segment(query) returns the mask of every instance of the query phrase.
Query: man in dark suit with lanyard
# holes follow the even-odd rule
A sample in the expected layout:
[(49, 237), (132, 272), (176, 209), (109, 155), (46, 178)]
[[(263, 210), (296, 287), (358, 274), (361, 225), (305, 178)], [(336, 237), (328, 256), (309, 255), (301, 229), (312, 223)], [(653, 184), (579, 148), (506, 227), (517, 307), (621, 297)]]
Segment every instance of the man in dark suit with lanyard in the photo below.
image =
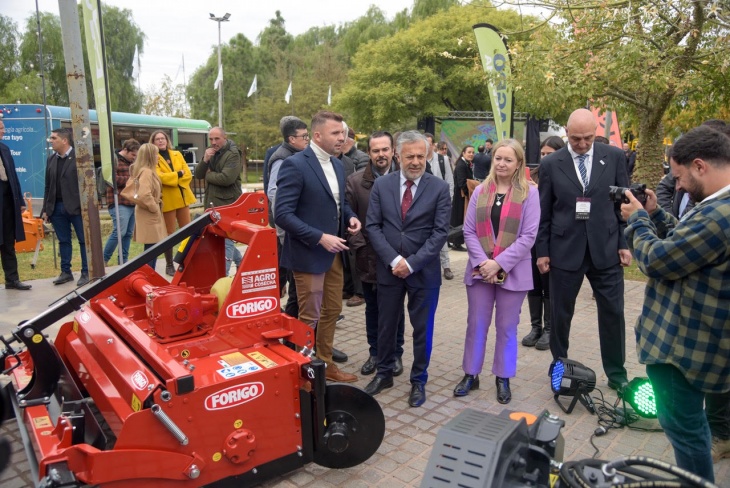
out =
[(286, 232), (282, 250), (281, 266), (292, 270), (296, 284), (300, 320), (316, 329), (316, 356), (327, 364), (326, 379), (339, 382), (355, 382), (356, 376), (339, 370), (332, 360), (332, 352), (336, 322), (342, 309), (343, 266), (344, 252), (348, 250), (344, 236), (346, 232), (354, 234), (360, 231), (361, 224), (347, 202), (344, 170), (341, 162), (332, 155), (340, 154), (345, 137), (341, 115), (332, 112), (322, 111), (314, 115), (311, 123), (312, 139), (309, 147), (283, 160), (278, 175), (275, 202), (275, 223)]
[(448, 185), (445, 181), (425, 172), (428, 142), (424, 136), (415, 130), (401, 133), (396, 144), (402, 170), (377, 178), (370, 194), (366, 228), (372, 245), (378, 257), (376, 272), (377, 276), (378, 322), (377, 374), (364, 390), (372, 396), (392, 386), (396, 359), (396, 339), (398, 319), (403, 312), (404, 298), (408, 295), (408, 312), (413, 331), (413, 344), (414, 360), (410, 375), (411, 389), (408, 402), (411, 407), (420, 407), (426, 400), (425, 386), (428, 378), (427, 370), (430, 360), (435, 316), (441, 283), (439, 253), (446, 241), (451, 211)]
[(540, 181), (541, 218), (537, 240), (537, 266), (541, 273), (550, 272), (552, 319), (550, 346), (554, 360), (568, 357), (569, 335), (577, 296), (584, 278), (588, 278), (595, 295), (598, 318), (599, 336), (602, 361), (609, 387), (620, 391), (628, 382), (625, 367), (625, 335), (623, 267), (630, 265), (631, 257), (624, 235), (626, 224), (620, 217), (620, 211), (609, 198), (609, 186), (627, 187), (628, 183), (625, 154), (618, 148), (594, 142), (597, 124), (593, 115), (587, 108), (572, 112), (566, 127), (568, 145), (541, 160)]
[[(32, 286), (19, 281), (18, 266), (15, 250), (15, 241), (25, 241), (25, 234), (21, 214), (25, 209), (25, 204), (16, 171), (14, 161), (8, 147), (0, 141), (0, 230), (0, 254), (5, 280), (5, 289), (29, 290)], [(5, 130), (4, 123), (0, 119), (0, 140), (2, 140)]]

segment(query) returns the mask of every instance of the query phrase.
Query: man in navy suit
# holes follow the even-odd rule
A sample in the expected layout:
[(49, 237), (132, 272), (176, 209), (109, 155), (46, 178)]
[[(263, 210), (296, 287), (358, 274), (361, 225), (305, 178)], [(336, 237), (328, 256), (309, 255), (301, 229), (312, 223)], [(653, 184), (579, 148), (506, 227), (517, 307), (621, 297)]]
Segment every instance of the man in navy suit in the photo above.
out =
[[(15, 252), (15, 241), (25, 241), (25, 234), (21, 214), (25, 209), (25, 204), (16, 171), (14, 161), (8, 147), (0, 141), (0, 255), (5, 278), (5, 289), (27, 290), (31, 289), (31, 285), (23, 283), (19, 279), (17, 258)], [(0, 140), (2, 140), (5, 130), (4, 123), (0, 119)]]
[(361, 224), (345, 199), (345, 177), (342, 163), (332, 155), (340, 154), (345, 138), (341, 115), (326, 111), (321, 111), (314, 115), (311, 125), (312, 139), (308, 147), (284, 160), (279, 171), (275, 203), (275, 223), (286, 232), (282, 252), (281, 265), (293, 271), (297, 292), (300, 320), (316, 329), (316, 356), (326, 363), (326, 379), (340, 382), (355, 382), (357, 377), (339, 370), (332, 360), (332, 349), (337, 319), (342, 309), (342, 299), (344, 251), (348, 250), (344, 236), (346, 232), (354, 234), (360, 231)]
[(397, 151), (402, 170), (377, 178), (373, 186), (368, 207), (366, 228), (372, 245), (378, 257), (377, 268), (378, 329), (377, 374), (364, 390), (373, 396), (386, 388), (392, 387), (396, 356), (396, 339), (398, 319), (403, 312), (404, 298), (408, 294), (408, 312), (413, 331), (414, 360), (410, 374), (411, 390), (408, 402), (413, 408), (422, 405), (426, 399), (425, 387), (428, 377), (427, 369), (430, 359), (435, 316), (441, 283), (440, 251), (447, 239), (451, 209), (448, 183), (426, 172), (427, 139), (417, 131), (409, 131), (401, 134), (397, 141)]
[(568, 357), (569, 334), (577, 296), (584, 278), (588, 278), (595, 295), (598, 319), (599, 339), (603, 367), (610, 388), (619, 390), (628, 383), (625, 366), (625, 335), (623, 267), (631, 265), (631, 256), (624, 234), (626, 223), (621, 219), (620, 211), (609, 198), (609, 186), (628, 187), (628, 179), (625, 154), (620, 148), (594, 142), (597, 124), (590, 110), (580, 109), (572, 112), (566, 127), (568, 145), (541, 160), (539, 189), (541, 206), (540, 224), (536, 244), (538, 269), (543, 273), (550, 272), (550, 299), (552, 310), (552, 330), (549, 338), (553, 360)]

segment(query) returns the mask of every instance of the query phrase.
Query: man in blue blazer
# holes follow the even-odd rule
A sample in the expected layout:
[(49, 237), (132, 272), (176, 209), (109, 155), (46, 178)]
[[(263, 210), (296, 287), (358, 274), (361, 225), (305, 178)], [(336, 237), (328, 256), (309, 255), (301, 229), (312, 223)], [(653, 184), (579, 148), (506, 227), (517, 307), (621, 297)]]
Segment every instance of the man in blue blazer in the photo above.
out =
[[(0, 254), (5, 280), (5, 289), (27, 290), (31, 289), (31, 285), (23, 283), (19, 279), (17, 258), (15, 252), (15, 241), (25, 241), (25, 235), (21, 213), (25, 210), (25, 204), (16, 171), (15, 164), (8, 146), (0, 142)], [(4, 123), (0, 119), (0, 140), (2, 140), (5, 130)]]
[(378, 325), (377, 374), (364, 390), (373, 396), (386, 388), (392, 387), (396, 356), (395, 352), (398, 319), (403, 312), (404, 298), (408, 294), (408, 312), (413, 331), (414, 360), (410, 374), (411, 388), (408, 402), (413, 408), (422, 405), (426, 399), (425, 387), (428, 377), (427, 369), (430, 359), (435, 316), (441, 283), (440, 251), (447, 239), (451, 209), (448, 183), (425, 172), (428, 140), (417, 131), (408, 131), (399, 136), (396, 145), (402, 170), (378, 178), (373, 186), (368, 207), (366, 228), (372, 245), (378, 257), (377, 267)]
[(552, 330), (549, 337), (553, 360), (568, 357), (569, 335), (577, 296), (585, 276), (589, 281), (594, 292), (598, 317), (599, 340), (603, 367), (610, 387), (619, 391), (628, 381), (625, 366), (625, 332), (623, 267), (631, 265), (631, 256), (624, 234), (626, 223), (621, 219), (620, 211), (609, 198), (609, 186), (627, 187), (628, 183), (625, 155), (621, 149), (594, 141), (597, 125), (594, 115), (587, 108), (572, 112), (566, 127), (569, 144), (541, 160), (539, 190), (541, 206), (541, 217), (536, 245), (538, 270), (542, 273), (550, 272), (550, 299), (552, 310)]
[(332, 155), (340, 154), (345, 138), (341, 115), (326, 111), (321, 111), (314, 115), (311, 125), (312, 139), (309, 147), (285, 159), (279, 170), (275, 200), (275, 223), (286, 232), (282, 251), (281, 266), (292, 270), (296, 285), (300, 320), (316, 329), (316, 356), (326, 362), (326, 379), (340, 382), (355, 382), (357, 377), (339, 370), (332, 360), (332, 350), (337, 319), (342, 309), (343, 267), (343, 252), (348, 250), (344, 236), (346, 232), (354, 234), (360, 231), (361, 224), (345, 199), (345, 177), (342, 163)]

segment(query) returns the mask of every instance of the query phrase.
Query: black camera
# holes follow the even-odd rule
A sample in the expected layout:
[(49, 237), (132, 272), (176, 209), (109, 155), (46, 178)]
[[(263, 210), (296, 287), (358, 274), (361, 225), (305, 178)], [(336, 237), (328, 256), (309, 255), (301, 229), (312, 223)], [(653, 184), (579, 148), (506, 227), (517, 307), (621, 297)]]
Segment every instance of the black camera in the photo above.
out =
[(629, 199), (624, 194), (628, 189), (643, 206), (646, 202), (646, 184), (634, 183), (627, 188), (623, 187), (613, 186), (609, 186), (609, 199), (616, 203), (616, 204), (629, 203)]

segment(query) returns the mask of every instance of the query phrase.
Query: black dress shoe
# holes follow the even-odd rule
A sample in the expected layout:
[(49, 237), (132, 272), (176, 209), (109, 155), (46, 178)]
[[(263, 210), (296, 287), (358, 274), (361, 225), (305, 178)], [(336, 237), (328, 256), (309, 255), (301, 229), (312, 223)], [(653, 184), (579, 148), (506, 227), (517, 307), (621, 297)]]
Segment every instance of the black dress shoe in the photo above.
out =
[(340, 363), (344, 363), (348, 361), (348, 356), (343, 352), (334, 348), (332, 348), (332, 358), (334, 362)]
[(416, 383), (414, 383), (411, 388), (408, 403), (411, 407), (420, 407), (426, 400), (425, 385)]
[(497, 397), (497, 401), (501, 404), (508, 404), (511, 400), (511, 392), (508, 378), (504, 378), (496, 377)]
[(628, 385), (628, 381), (624, 379), (621, 379), (617, 381), (614, 381), (610, 379), (608, 381), (608, 387), (612, 389), (617, 391), (617, 393), (621, 394), (624, 388)]
[(479, 389), (479, 379), (478, 375), (465, 374), (463, 378), (456, 386), (453, 393), (455, 397), (459, 397), (468, 395), (469, 391), (473, 389)]
[(24, 283), (19, 280), (13, 280), (15, 281), (10, 281), (6, 282), (5, 287), (7, 289), (25, 290), (29, 290), (33, 287), (32, 286)]
[(85, 285), (89, 283), (89, 280), (88, 273), (81, 273), (81, 275), (78, 281), (77, 282), (77, 287), (80, 287)]
[(377, 366), (377, 358), (371, 355), (361, 368), (361, 374), (366, 376), (374, 373)]
[(61, 273), (57, 279), (53, 281), (53, 285), (58, 285), (73, 281), (74, 278), (72, 273), (68, 272), (61, 272)]
[(365, 392), (372, 396), (376, 395), (385, 389), (393, 387), (393, 381), (392, 377), (387, 378), (376, 376), (364, 389)]
[(402, 374), (404, 370), (403, 366), (402, 359), (401, 357), (396, 357), (395, 362), (395, 364), (393, 372), (393, 376), (397, 377), (401, 375)]

